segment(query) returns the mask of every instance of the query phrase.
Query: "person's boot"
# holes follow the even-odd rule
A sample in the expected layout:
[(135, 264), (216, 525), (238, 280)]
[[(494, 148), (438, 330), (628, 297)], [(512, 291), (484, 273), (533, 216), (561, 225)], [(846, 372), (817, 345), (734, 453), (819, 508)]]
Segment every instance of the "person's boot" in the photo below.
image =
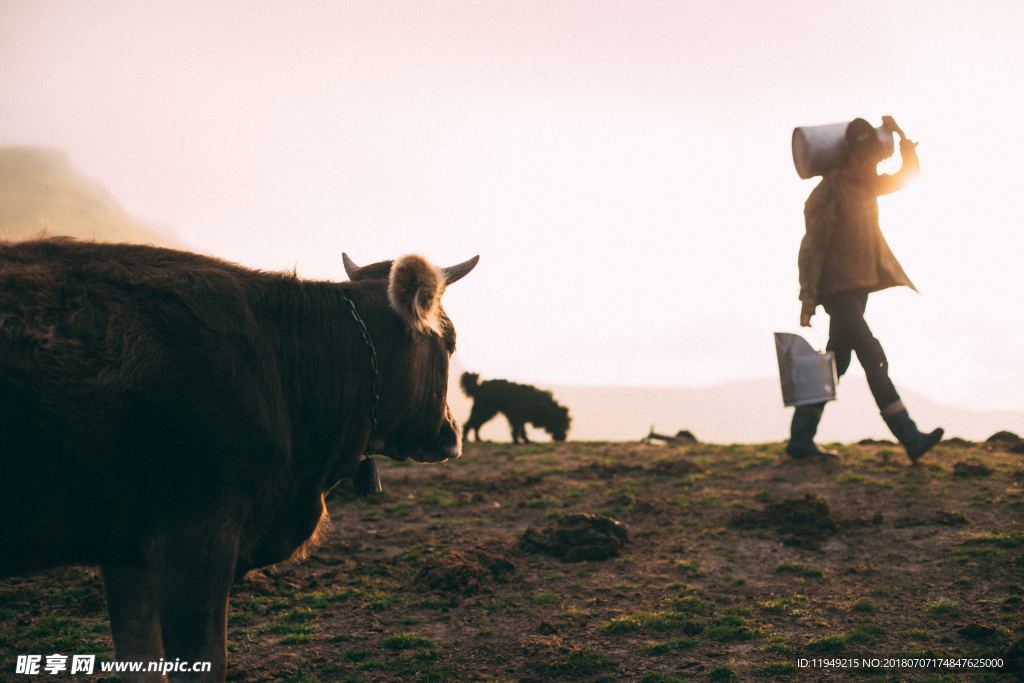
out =
[(819, 449), (813, 440), (823, 413), (824, 405), (800, 406), (795, 409), (791, 425), (791, 435), (786, 447), (786, 454), (792, 458), (804, 460), (811, 459), (826, 459), (833, 458), (838, 456), (837, 452)]
[(897, 401), (882, 410), (882, 417), (893, 434), (905, 449), (911, 462), (915, 463), (943, 438), (944, 430), (940, 427), (929, 433), (924, 433), (919, 430), (901, 401)]

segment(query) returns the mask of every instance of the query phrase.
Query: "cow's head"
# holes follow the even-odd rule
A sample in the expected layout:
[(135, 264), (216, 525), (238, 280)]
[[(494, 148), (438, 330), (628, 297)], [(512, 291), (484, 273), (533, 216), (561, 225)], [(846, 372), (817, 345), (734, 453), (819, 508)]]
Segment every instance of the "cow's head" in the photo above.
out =
[(380, 318), (378, 331), (373, 340), (378, 352), (380, 409), (378, 422), (367, 448), (368, 453), (380, 453), (399, 460), (410, 459), (423, 462), (436, 462), (461, 456), (461, 434), (447, 403), (449, 359), (455, 348), (455, 328), (441, 306), (441, 297), (447, 286), (462, 278), (474, 268), (479, 256), (452, 267), (438, 268), (418, 255), (407, 255), (396, 260), (359, 267), (345, 254), (343, 259), (346, 272), (352, 282), (379, 281), (381, 289), (386, 289), (387, 311)]

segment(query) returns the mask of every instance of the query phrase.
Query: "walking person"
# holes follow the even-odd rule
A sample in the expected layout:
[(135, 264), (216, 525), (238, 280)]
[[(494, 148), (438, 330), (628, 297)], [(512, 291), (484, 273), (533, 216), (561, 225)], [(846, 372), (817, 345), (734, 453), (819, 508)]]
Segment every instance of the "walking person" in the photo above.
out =
[[(898, 134), (902, 165), (895, 174), (877, 174), (877, 166), (888, 154), (874, 127), (864, 119), (855, 119), (846, 127), (843, 163), (827, 173), (811, 193), (805, 205), (806, 232), (798, 253), (802, 326), (808, 326), (819, 303), (830, 316), (828, 349), (835, 353), (838, 376), (845, 374), (854, 351), (865, 371), (870, 388), (883, 419), (914, 463), (943, 438), (942, 428), (922, 434), (909, 415), (889, 377), (888, 364), (884, 351), (863, 318), (870, 293), (895, 286), (907, 286), (916, 289), (886, 243), (879, 226), (877, 197), (902, 189), (910, 178), (920, 173), (916, 148), (890, 116), (882, 119), (887, 131)], [(796, 408), (786, 451), (792, 458), (820, 458), (836, 454), (818, 449), (813, 440), (824, 409), (824, 403)]]

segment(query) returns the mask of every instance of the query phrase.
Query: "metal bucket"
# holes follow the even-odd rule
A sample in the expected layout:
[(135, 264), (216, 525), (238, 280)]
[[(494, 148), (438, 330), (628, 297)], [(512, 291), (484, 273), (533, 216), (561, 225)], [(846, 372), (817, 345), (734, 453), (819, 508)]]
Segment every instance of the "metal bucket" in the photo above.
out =
[[(850, 122), (823, 125), (798, 127), (794, 129), (792, 137), (792, 149), (794, 164), (799, 176), (804, 179), (823, 174), (839, 165), (842, 161), (845, 142), (845, 131)], [(875, 129), (888, 157), (892, 155), (895, 149), (893, 135), (882, 126)]]
[(790, 333), (776, 332), (774, 336), (778, 360), (783, 401), (785, 406), (798, 406), (815, 404), (835, 400), (837, 379), (834, 354), (830, 352), (818, 352), (800, 335)]

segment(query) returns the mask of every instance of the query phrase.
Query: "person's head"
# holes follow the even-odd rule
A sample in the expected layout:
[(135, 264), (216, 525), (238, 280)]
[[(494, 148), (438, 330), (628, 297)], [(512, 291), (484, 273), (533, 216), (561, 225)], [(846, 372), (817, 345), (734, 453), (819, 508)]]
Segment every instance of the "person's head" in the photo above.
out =
[(845, 167), (851, 170), (869, 171), (873, 172), (878, 163), (885, 159), (886, 155), (885, 147), (880, 139), (876, 130), (869, 122), (861, 118), (856, 118), (848, 125), (845, 134)]

